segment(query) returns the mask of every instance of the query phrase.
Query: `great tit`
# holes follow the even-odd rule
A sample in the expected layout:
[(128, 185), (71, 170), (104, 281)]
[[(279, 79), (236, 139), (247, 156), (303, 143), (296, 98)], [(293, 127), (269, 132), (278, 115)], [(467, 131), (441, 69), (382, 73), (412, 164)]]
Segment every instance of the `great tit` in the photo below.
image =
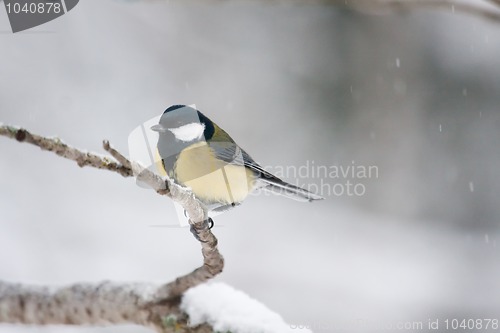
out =
[(166, 109), (162, 115), (158, 124), (150, 128), (159, 133), (157, 148), (159, 169), (163, 175), (168, 175), (175, 183), (190, 188), (195, 195), (206, 207), (210, 211), (223, 211), (241, 203), (253, 190), (262, 189), (301, 201), (311, 201), (325, 199), (320, 196), (304, 189), (285, 182), (262, 168), (253, 158), (240, 147), (235, 142), (224, 130), (199, 111), (192, 107), (184, 105), (175, 105)]

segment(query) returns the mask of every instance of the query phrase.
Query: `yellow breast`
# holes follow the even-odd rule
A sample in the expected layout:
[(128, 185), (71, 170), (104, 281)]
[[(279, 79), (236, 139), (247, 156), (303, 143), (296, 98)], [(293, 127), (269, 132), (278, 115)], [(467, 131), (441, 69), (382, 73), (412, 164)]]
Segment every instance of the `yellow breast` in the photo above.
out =
[(220, 160), (216, 159), (214, 154), (206, 142), (199, 142), (182, 151), (177, 160), (175, 169), (176, 173), (176, 180), (180, 183), (190, 188), (198, 198), (204, 201), (212, 203), (221, 203), (225, 204), (238, 203), (244, 200), (252, 189), (254, 181), (254, 176), (252, 172), (243, 166), (232, 165)]

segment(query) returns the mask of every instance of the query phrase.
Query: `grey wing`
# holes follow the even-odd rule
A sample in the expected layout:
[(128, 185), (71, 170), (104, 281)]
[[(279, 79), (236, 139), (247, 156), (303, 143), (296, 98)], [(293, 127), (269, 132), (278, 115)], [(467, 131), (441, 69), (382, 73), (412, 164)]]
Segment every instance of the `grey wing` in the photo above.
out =
[(245, 151), (235, 143), (230, 141), (219, 142), (215, 142), (211, 141), (209, 145), (215, 153), (216, 157), (230, 164), (244, 166), (250, 169), (255, 172), (258, 176), (279, 179), (273, 175), (265, 170)]
[(209, 144), (216, 156), (218, 158), (230, 164), (244, 166), (253, 171), (258, 179), (257, 187), (262, 187), (267, 190), (299, 201), (307, 201), (320, 200), (324, 198), (307, 190), (285, 182), (262, 168), (258, 163), (254, 161), (252, 157), (236, 144), (230, 141), (226, 141), (222, 142), (210, 142)]

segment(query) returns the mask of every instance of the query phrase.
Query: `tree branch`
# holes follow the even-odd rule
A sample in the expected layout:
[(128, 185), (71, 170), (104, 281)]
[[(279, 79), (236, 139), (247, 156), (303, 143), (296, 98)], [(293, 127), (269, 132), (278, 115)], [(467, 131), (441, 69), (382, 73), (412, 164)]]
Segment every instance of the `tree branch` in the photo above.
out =
[[(34, 134), (25, 129), (0, 124), (0, 135), (22, 142), (30, 143), (44, 150), (53, 152), (62, 157), (76, 162), (81, 167), (88, 166), (115, 172), (125, 177), (130, 177), (136, 174), (141, 181), (146, 183), (158, 193), (166, 196), (179, 203), (186, 211), (190, 218), (189, 222), (202, 246), (203, 265), (190, 273), (155, 289), (148, 299), (139, 298), (133, 289), (129, 285), (115, 286), (110, 289), (97, 286), (89, 286), (77, 285), (68, 288), (64, 288), (53, 294), (49, 294), (47, 288), (27, 288), (20, 285), (14, 285), (0, 282), (0, 321), (32, 323), (57, 323), (61, 324), (86, 322), (91, 324), (95, 323), (87, 312), (92, 302), (106, 300), (100, 303), (102, 310), (120, 314), (125, 321), (141, 324), (145, 323), (142, 311), (144, 304), (156, 304), (164, 307), (173, 302), (177, 302), (180, 296), (188, 289), (207, 281), (223, 271), (224, 261), (217, 247), (217, 239), (207, 227), (207, 213), (205, 208), (195, 197), (191, 191), (174, 183), (169, 179), (165, 180), (151, 171), (137, 163), (130, 160), (111, 146), (108, 141), (103, 141), (103, 147), (112, 157), (103, 156), (93, 153), (85, 152), (66, 144), (58, 138), (50, 138)], [(82, 302), (79, 308), (75, 302), (70, 308), (61, 303), (61, 294), (72, 298), (65, 301), (72, 302), (79, 297)], [(30, 314), (34, 306), (37, 310), (35, 312), (45, 314), (39, 318)], [(68, 311), (73, 308), (80, 321), (75, 321)], [(138, 312), (136, 316), (130, 315), (128, 306)], [(122, 297), (124, 302), (112, 302), (108, 300)], [(17, 312), (8, 309), (17, 302)], [(114, 323), (111, 319), (116, 317), (108, 317), (105, 321)], [(57, 315), (50, 315), (51, 311), (59, 311)], [(46, 314), (51, 319), (43, 319)], [(84, 300), (89, 301), (86, 306)]]
[(145, 326), (164, 333), (171, 332), (213, 332), (208, 325), (201, 325), (194, 328), (188, 326), (188, 318), (180, 309), (180, 298), (171, 301), (159, 303), (154, 300), (159, 288), (152, 285), (142, 284), (118, 284), (107, 282), (94, 285), (88, 284), (78, 284), (67, 287), (52, 290), (47, 287), (38, 287), (15, 284), (0, 281), (0, 322), (42, 325), (60, 324), (69, 325), (98, 325), (102, 326), (112, 324), (133, 324)]
[(99, 169), (103, 169), (119, 173), (120, 174), (125, 177), (134, 176), (131, 169), (112, 161), (108, 158), (104, 156), (100, 156), (94, 153), (84, 152), (69, 146), (57, 138), (49, 138), (30, 133), (29, 131), (11, 126), (2, 125), (0, 128), (0, 135), (15, 139), (20, 142), (24, 142), (32, 144), (39, 147), (43, 150), (54, 152), (61, 157), (75, 161), (80, 167), (91, 166)]

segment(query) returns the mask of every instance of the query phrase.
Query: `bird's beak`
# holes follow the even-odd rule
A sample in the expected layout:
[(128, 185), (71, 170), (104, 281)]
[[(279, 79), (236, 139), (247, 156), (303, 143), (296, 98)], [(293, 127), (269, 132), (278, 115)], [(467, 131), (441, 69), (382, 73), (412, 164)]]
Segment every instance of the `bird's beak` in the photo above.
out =
[(150, 129), (156, 132), (163, 133), (164, 133), (168, 131), (168, 129), (164, 127), (160, 124), (155, 124), (157, 125), (152, 126)]

